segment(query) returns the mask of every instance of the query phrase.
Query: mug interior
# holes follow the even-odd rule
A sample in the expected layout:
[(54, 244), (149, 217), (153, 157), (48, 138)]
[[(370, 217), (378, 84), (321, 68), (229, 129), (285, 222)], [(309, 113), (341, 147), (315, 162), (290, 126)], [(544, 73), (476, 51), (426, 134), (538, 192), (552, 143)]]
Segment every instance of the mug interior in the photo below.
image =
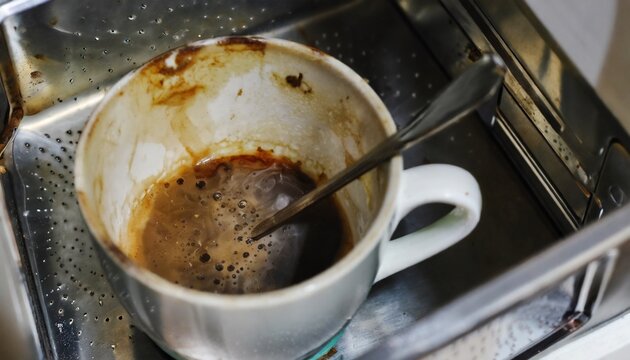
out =
[[(127, 76), (114, 86), (91, 118), (82, 137), (77, 160), (77, 189), (82, 210), (90, 227), (99, 241), (111, 243), (125, 255), (131, 248), (128, 226), (134, 207), (152, 184), (170, 177), (175, 170), (185, 165), (191, 166), (205, 157), (217, 158), (234, 155), (253, 154), (262, 149), (302, 164), (301, 169), (313, 178), (330, 177), (349, 165), (396, 130), (385, 107), (364, 80), (338, 61), (316, 50), (287, 41), (252, 38), (226, 38), (208, 40), (175, 50), (157, 58)], [(345, 214), (356, 243), (362, 240), (381, 208), (388, 188), (390, 165), (386, 164), (371, 172), (336, 193), (337, 200)]]

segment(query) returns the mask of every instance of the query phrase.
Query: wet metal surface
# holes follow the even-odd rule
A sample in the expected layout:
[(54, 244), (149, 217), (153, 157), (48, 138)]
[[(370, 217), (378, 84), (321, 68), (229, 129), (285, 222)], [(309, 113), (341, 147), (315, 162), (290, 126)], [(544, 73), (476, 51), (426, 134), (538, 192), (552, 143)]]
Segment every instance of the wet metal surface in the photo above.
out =
[[(37, 300), (41, 307), (54, 357), (63, 359), (154, 358), (167, 357), (148, 338), (130, 324), (126, 313), (112, 293), (96, 257), (88, 231), (80, 215), (73, 187), (73, 159), (76, 143), (88, 115), (99, 102), (108, 86), (125, 72), (169, 47), (202, 37), (248, 31), (290, 39), (320, 48), (346, 63), (366, 79), (385, 102), (399, 126), (410, 120), (410, 114), (418, 110), (448, 82), (447, 76), (392, 3), (370, 0), (353, 2), (312, 12), (314, 16), (302, 16), (305, 12), (295, 11), (295, 17), (264, 16), (263, 8), (238, 8), (243, 2), (211, 12), (203, 13), (214, 19), (214, 31), (195, 28), (182, 18), (178, 28), (166, 24), (166, 17), (142, 16), (142, 3), (125, 2), (125, 6), (137, 6), (133, 12), (114, 11), (111, 17), (125, 27), (113, 28), (70, 22), (61, 18), (48, 26), (66, 37), (89, 36), (85, 48), (66, 48), (62, 56), (52, 42), (38, 51), (61, 56), (51, 67), (55, 69), (41, 93), (33, 94), (43, 111), (25, 119), (11, 150), (10, 173), (25, 243), (37, 288)], [(472, 115), (404, 154), (406, 167), (427, 163), (449, 163), (464, 167), (477, 178), (483, 194), (484, 208), (479, 226), (469, 237), (443, 253), (377, 284), (341, 339), (335, 357), (351, 358), (365, 351), (385, 337), (413, 323), (432, 310), (499, 274), (554, 242), (559, 236), (555, 228), (477, 115)], [(418, 209), (401, 223), (397, 234), (404, 234), (420, 227), (444, 213), (444, 207), (437, 205)], [(11, 45), (20, 50), (34, 72), (42, 60), (25, 53), (24, 45), (17, 42)], [(19, 32), (31, 18), (14, 18), (9, 26)], [(544, 306), (554, 309), (563, 307), (567, 297), (560, 296)], [(63, 6), (60, 1), (39, 11), (61, 13), (55, 6)], [(172, 10), (195, 16), (194, 9), (182, 10), (174, 6)], [(139, 39), (127, 44), (124, 34), (132, 34)], [(240, 23), (229, 16), (238, 12)], [(169, 5), (159, 9), (169, 15)], [(499, 342), (510, 342), (510, 338), (499, 338)], [(108, 44), (101, 47), (87, 47), (95, 44)], [(82, 28), (70, 31), (70, 25)], [(540, 322), (541, 327), (554, 325)], [(496, 336), (508, 336), (500, 331)], [(160, 37), (164, 30), (168, 37)]]

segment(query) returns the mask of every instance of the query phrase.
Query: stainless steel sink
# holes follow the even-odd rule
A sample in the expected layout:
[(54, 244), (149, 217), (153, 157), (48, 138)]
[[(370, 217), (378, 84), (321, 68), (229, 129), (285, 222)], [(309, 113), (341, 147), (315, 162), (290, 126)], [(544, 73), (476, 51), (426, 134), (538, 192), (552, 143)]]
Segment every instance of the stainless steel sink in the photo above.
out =
[[(16, 275), (9, 284), (26, 294), (13, 300), (20, 312), (32, 311), (32, 319), (25, 319), (24, 346), (33, 356), (65, 359), (168, 358), (133, 323), (112, 292), (102, 272), (77, 205), (73, 184), (73, 154), (85, 120), (111, 85), (123, 75), (161, 52), (197, 39), (232, 34), (254, 34), (284, 38), (314, 46), (340, 59), (367, 79), (386, 104), (398, 125), (402, 125), (452, 78), (485, 51), (498, 52), (510, 69), (503, 91), (492, 103), (404, 154), (406, 167), (424, 163), (451, 163), (467, 168), (479, 180), (485, 204), (480, 224), (468, 238), (435, 257), (377, 284), (328, 358), (416, 358), (430, 353), (448, 359), (463, 354), (500, 359), (530, 356), (621, 313), (630, 303), (620, 299), (628, 281), (616, 275), (628, 262), (619, 247), (628, 232), (621, 216), (606, 216), (613, 209), (630, 214), (620, 197), (630, 187), (630, 173), (619, 169), (628, 164), (629, 138), (590, 88), (553, 48), (519, 1), (464, 0), (388, 1), (375, 0), (333, 1), (174, 1), (148, 2), (129, 0), (110, 2), (69, 0), (43, 1), (13, 0), (0, 5), (4, 44), (0, 48), (3, 82), (10, 108), (4, 126), (9, 130), (14, 118), (22, 121), (5, 149), (2, 180), (7, 213), (0, 213), (3, 245), (20, 250), (0, 255), (16, 262), (9, 267)], [(449, 209), (437, 205), (416, 210), (399, 225), (398, 236), (420, 228)], [(515, 33), (508, 24), (519, 24), (522, 33)], [(593, 221), (595, 230), (580, 228)], [(607, 297), (602, 296), (607, 284), (612, 284)], [(589, 130), (596, 118), (597, 131)]]

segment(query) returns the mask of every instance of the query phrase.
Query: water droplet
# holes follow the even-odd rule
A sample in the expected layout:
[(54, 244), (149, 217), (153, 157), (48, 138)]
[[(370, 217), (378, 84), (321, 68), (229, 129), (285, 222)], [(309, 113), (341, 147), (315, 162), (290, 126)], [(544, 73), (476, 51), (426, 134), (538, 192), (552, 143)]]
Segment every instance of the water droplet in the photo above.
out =
[(222, 193), (217, 191), (218, 192), (213, 193), (213, 195), (212, 195), (214, 200), (216, 201), (220, 201), (221, 200), (223, 196)]
[(246, 207), (247, 205), (247, 201), (245, 200), (240, 200), (238, 204), (238, 207), (241, 208), (241, 209)]

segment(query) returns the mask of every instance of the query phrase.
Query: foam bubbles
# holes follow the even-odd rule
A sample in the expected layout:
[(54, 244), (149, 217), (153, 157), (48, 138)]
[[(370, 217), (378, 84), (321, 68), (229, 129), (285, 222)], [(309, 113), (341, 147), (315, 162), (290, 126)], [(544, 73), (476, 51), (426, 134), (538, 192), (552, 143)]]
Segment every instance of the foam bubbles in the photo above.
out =
[(146, 226), (141, 229), (142, 235), (139, 259), (158, 259), (158, 261), (145, 261), (145, 266), (162, 276), (183, 286), (208, 291), (224, 293), (246, 293), (267, 291), (287, 286), (292, 283), (304, 241), (305, 227), (298, 224), (283, 227), (264, 239), (264, 243), (247, 241), (254, 226), (259, 220), (286, 206), (312, 188), (313, 184), (304, 180), (304, 176), (293, 169), (276, 164), (262, 166), (258, 164), (231, 163), (220, 167), (209, 177), (197, 178), (192, 170), (178, 174), (171, 181), (179, 186), (154, 186), (146, 198), (152, 199), (151, 212), (145, 216)]

